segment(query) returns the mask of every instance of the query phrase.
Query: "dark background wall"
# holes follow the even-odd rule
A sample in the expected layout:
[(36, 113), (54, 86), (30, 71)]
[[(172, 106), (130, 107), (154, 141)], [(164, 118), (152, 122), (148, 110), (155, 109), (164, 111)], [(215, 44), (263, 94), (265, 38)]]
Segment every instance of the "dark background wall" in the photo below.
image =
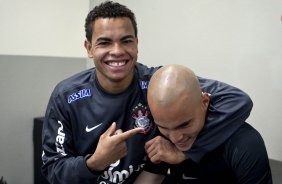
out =
[(33, 136), (33, 121), (34, 117), (43, 116), (51, 93), (56, 84), (63, 79), (86, 68), (86, 58), (80, 58), (47, 57), (31, 56), (18, 56), (0, 55), (0, 179), (2, 175), (6, 181), (10, 184), (16, 183), (29, 184), (33, 183), (33, 145), (32, 140)]

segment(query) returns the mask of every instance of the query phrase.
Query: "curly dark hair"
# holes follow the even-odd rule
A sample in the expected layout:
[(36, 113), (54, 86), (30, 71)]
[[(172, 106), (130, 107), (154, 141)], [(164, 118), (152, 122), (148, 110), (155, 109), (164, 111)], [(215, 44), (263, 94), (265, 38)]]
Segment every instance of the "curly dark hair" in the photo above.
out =
[(94, 7), (88, 14), (85, 20), (85, 28), (86, 36), (87, 40), (91, 42), (92, 38), (92, 34), (93, 30), (92, 30), (95, 20), (99, 18), (109, 18), (124, 17), (128, 17), (131, 21), (134, 28), (136, 38), (137, 36), (137, 25), (135, 16), (133, 12), (125, 6), (120, 4), (116, 2), (109, 1), (105, 1), (99, 5)]

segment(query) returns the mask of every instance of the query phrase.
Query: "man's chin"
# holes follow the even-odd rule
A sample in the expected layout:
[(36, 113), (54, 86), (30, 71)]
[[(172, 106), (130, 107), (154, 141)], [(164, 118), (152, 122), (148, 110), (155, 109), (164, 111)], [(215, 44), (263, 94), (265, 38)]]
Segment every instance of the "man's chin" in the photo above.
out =
[(193, 146), (191, 145), (176, 145), (177, 149), (181, 151), (187, 151)]

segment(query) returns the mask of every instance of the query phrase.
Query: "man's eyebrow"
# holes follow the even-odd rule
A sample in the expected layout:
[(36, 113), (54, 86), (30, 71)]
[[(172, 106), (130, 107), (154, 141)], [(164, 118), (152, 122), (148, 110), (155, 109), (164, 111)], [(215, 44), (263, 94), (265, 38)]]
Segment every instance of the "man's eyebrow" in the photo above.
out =
[[(173, 129), (177, 129), (181, 128), (190, 124), (190, 120), (188, 121), (186, 121), (177, 126), (173, 128), (171, 128), (173, 131)], [(164, 129), (170, 129), (170, 128), (165, 127), (160, 125), (156, 123), (157, 126)]]
[(190, 120), (188, 121), (186, 121), (182, 123), (176, 127), (174, 128), (177, 129), (183, 127), (184, 127), (190, 124)]
[(167, 128), (162, 126), (156, 123), (155, 123), (157, 126), (164, 129), (169, 129)]
[[(112, 41), (112, 39), (107, 37), (100, 37), (95, 41), (97, 42), (101, 42), (105, 41), (110, 42)], [(136, 37), (132, 35), (127, 35), (123, 37), (119, 40), (133, 39)]]
[(111, 41), (111, 39), (107, 37), (99, 37), (96, 41), (96, 42), (107, 41)]
[(127, 35), (123, 37), (122, 36), (121, 40), (129, 39), (130, 38), (134, 39), (136, 37), (132, 35)]

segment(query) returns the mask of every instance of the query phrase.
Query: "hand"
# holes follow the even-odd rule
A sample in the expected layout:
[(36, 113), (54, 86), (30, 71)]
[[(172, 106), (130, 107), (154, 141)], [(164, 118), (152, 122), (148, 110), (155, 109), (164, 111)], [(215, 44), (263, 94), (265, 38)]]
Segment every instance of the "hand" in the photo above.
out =
[(120, 129), (116, 130), (116, 123), (114, 122), (100, 137), (96, 150), (92, 156), (86, 161), (86, 163), (89, 169), (96, 171), (101, 171), (103, 170), (111, 164), (115, 162), (123, 157), (127, 155), (127, 149), (126, 140), (136, 134), (139, 133), (143, 132), (145, 130), (142, 128), (137, 128), (123, 132)]
[(187, 158), (183, 152), (177, 149), (175, 145), (166, 139), (160, 136), (158, 136), (153, 139), (149, 141), (145, 144), (145, 149), (149, 158), (150, 158), (151, 162), (157, 164), (163, 161), (164, 162), (171, 164), (178, 164), (182, 162), (187, 159)]

